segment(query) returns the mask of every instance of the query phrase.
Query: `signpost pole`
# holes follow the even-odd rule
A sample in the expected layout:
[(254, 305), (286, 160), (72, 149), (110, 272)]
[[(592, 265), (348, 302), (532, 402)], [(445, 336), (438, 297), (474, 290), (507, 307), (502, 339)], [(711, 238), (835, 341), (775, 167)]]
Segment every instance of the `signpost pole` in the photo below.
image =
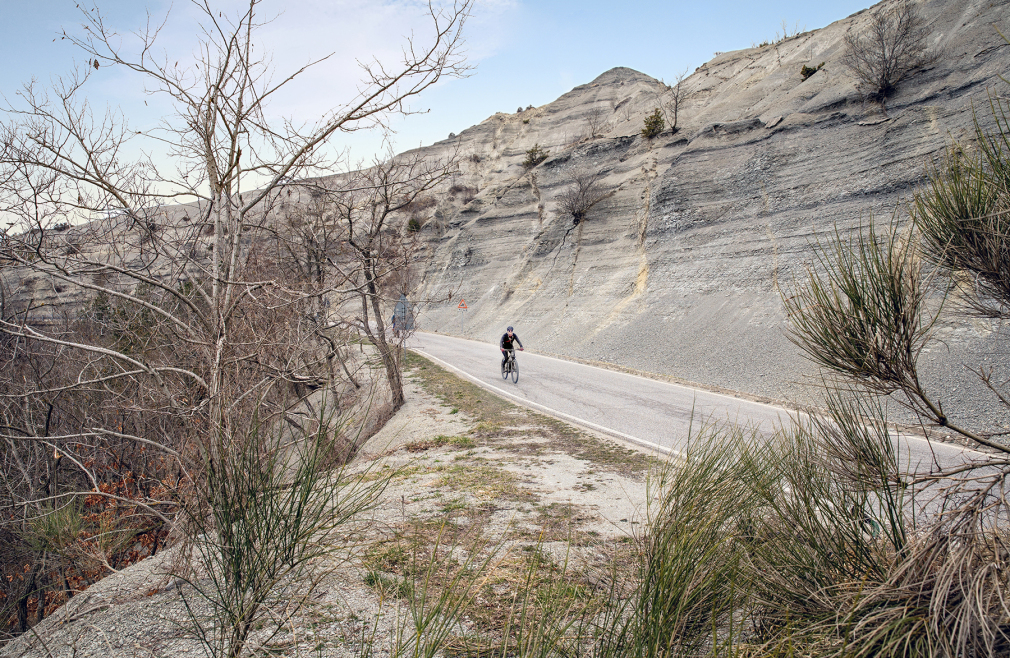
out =
[(460, 333), (461, 337), (464, 336), (464, 317), (465, 313), (468, 309), (467, 304), (466, 306), (465, 301), (462, 297), (457, 307), (460, 312)]

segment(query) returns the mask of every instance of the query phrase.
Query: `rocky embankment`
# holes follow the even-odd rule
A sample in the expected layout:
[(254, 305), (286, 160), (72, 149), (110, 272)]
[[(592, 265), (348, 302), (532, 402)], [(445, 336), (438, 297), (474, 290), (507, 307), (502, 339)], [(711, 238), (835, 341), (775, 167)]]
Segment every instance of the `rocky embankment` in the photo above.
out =
[[(640, 134), (644, 118), (670, 97), (671, 89), (658, 80), (626, 68), (615, 68), (544, 106), (495, 116), (423, 151), (438, 153), (459, 147), (463, 161), (453, 189), (426, 217), (421, 233), (430, 248), (420, 298), (455, 289), (454, 302), (426, 307), (419, 327), (493, 342), (510, 323), (526, 342), (548, 352), (617, 364), (778, 399), (815, 401), (816, 372), (786, 338), (781, 298), (814, 260), (813, 245), (839, 231), (844, 235), (873, 220), (885, 225), (922, 182), (927, 168), (949, 142), (973, 136), (973, 105), (981, 121), (991, 123), (987, 95), (1006, 87), (999, 77), (1010, 69), (1010, 49), (997, 30), (1010, 27), (1010, 5), (982, 0), (917, 2), (928, 24), (930, 43), (943, 57), (901, 84), (884, 111), (863, 100), (841, 60), (846, 32), (868, 28), (871, 9), (772, 45), (719, 54), (684, 80), (678, 127), (650, 140)], [(1001, 363), (1004, 355), (997, 326), (962, 321), (952, 316), (937, 328), (942, 344), (926, 356), (931, 386), (945, 392), (944, 406), (975, 418), (986, 413), (962, 363)], [(578, 226), (557, 208), (557, 198), (576, 169), (599, 171), (609, 196)], [(534, 144), (550, 152), (545, 162), (528, 171), (521, 164)], [(805, 80), (800, 69), (824, 62), (820, 70)], [(465, 313), (456, 310), (460, 297), (469, 305)]]

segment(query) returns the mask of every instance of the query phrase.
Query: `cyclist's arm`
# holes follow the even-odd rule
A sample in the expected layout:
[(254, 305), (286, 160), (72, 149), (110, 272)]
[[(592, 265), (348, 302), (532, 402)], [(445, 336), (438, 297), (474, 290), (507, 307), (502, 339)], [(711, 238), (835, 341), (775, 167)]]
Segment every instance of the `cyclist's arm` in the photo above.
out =
[(519, 345), (520, 349), (524, 349), (522, 342), (519, 339), (517, 334), (513, 334), (513, 340)]

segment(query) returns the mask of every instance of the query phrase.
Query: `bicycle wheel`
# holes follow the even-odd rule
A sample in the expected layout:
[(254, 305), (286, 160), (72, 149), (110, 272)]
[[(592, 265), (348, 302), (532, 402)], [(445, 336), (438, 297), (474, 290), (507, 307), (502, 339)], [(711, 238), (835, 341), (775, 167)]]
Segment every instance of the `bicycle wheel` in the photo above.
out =
[(511, 374), (513, 383), (517, 383), (519, 376), (519, 371), (517, 362), (513, 357), (511, 365)]
[(501, 365), (501, 372), (503, 379), (507, 381), (509, 375), (508, 366), (508, 359), (506, 358)]

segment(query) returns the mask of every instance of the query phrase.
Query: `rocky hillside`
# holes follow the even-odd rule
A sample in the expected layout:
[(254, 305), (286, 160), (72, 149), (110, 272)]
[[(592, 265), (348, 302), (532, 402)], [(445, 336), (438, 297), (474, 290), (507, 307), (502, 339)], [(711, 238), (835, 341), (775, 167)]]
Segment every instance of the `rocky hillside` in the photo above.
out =
[[(1005, 88), (999, 76), (1010, 71), (1010, 49), (996, 28), (1010, 30), (1010, 5), (989, 0), (928, 0), (917, 3), (929, 26), (931, 45), (943, 52), (938, 62), (902, 83), (885, 108), (864, 101), (841, 61), (846, 33), (867, 28), (872, 9), (772, 45), (719, 54), (684, 80), (678, 128), (648, 140), (640, 134), (644, 118), (671, 96), (671, 88), (643, 73), (617, 67), (542, 107), (492, 117), (423, 151), (440, 152), (459, 147), (464, 158), (452, 192), (429, 216), (421, 231), (429, 247), (421, 297), (457, 287), (454, 303), (425, 308), (420, 327), (494, 342), (510, 323), (527, 345), (549, 352), (602, 361), (780, 399), (810, 399), (808, 375), (815, 374), (785, 336), (780, 296), (813, 260), (812, 244), (838, 229), (845, 234), (873, 218), (886, 223), (923, 180), (926, 168), (950, 140), (972, 136), (972, 106), (988, 121), (988, 94)], [(947, 347), (933, 365), (935, 385), (958, 386), (967, 377), (958, 360), (998, 349), (990, 327), (949, 320), (939, 331)], [(577, 227), (557, 206), (557, 198), (577, 169), (601, 172), (609, 194)], [(535, 144), (549, 151), (549, 158), (528, 172), (521, 164)], [(821, 69), (805, 80), (800, 69), (824, 63)], [(462, 322), (456, 306), (461, 297), (469, 305)]]

